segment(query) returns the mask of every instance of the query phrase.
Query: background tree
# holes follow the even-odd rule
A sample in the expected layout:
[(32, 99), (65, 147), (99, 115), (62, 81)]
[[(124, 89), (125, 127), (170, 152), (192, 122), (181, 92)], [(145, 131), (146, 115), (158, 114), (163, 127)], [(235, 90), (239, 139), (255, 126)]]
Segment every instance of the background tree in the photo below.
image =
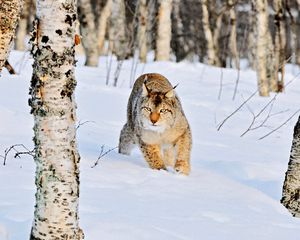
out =
[(20, 19), (18, 25), (16, 34), (15, 47), (18, 50), (25, 50), (25, 46), (26, 36), (28, 33), (28, 29), (30, 18), (32, 8), (33, 0), (25, 0), (23, 6), (21, 13)]
[(270, 88), (270, 83), (273, 76), (271, 72), (274, 72), (273, 56), (273, 45), (269, 29), (269, 25), (268, 20), (269, 22), (268, 11), (268, 5), (267, 0), (252, 0), (252, 7), (255, 13), (255, 33), (256, 63), (257, 77), (259, 93), (262, 96), (269, 96)]
[(75, 59), (75, 35), (77, 16), (76, 0), (55, 1), (51, 0), (37, 0), (37, 16), (31, 38), (32, 46), (32, 54), (34, 58), (33, 69), (30, 92), (31, 97), (29, 103), (34, 119), (34, 134), (36, 173), (35, 182), (37, 190), (33, 224), (30, 239), (34, 240), (41, 239), (58, 239), (79, 240), (83, 239), (83, 234), (79, 226), (78, 219), (79, 183), (79, 163), (80, 159), (77, 148), (75, 122), (76, 118), (74, 92), (76, 84), (74, 73)]
[(105, 39), (107, 31), (108, 24), (108, 20), (111, 14), (112, 0), (106, 0), (105, 5), (102, 6), (102, 4), (98, 3), (101, 7), (99, 13), (97, 20), (97, 26), (98, 40), (98, 52), (103, 55), (104, 53), (105, 55), (104, 47), (105, 43)]
[(139, 0), (138, 3), (138, 24), (137, 28), (138, 33), (137, 34), (138, 42), (139, 56), (140, 61), (145, 63), (146, 61), (148, 47), (147, 44), (147, 23), (149, 23), (149, 21), (147, 21), (148, 13), (147, 0)]
[(275, 30), (275, 42), (274, 46), (275, 64), (275, 72), (274, 77), (272, 82), (271, 80), (271, 90), (275, 92), (283, 91), (284, 87), (284, 71), (285, 67), (286, 41), (286, 35), (284, 23), (285, 16), (284, 12), (285, 10), (283, 6), (284, 3), (283, 0), (274, 0), (273, 4), (274, 6), (275, 14), (274, 18)]
[[(176, 57), (176, 61), (188, 60), (193, 61), (198, 61), (221, 67), (232, 67), (239, 69), (240, 59), (246, 60), (257, 73), (259, 92), (261, 96), (268, 96), (270, 91), (284, 91), (284, 64), (291, 62), (300, 64), (300, 42), (298, 36), (300, 32), (300, 0), (276, 0), (272, 1), (264, 0), (181, 0), (79, 0), (79, 10), (82, 41), (86, 51), (87, 64), (91, 66), (97, 66), (99, 54), (107, 54), (108, 50), (117, 57), (119, 62), (114, 76), (119, 74), (123, 60), (132, 57), (135, 63), (135, 51), (139, 53), (139, 62), (145, 62), (147, 54), (154, 50), (155, 55), (154, 60), (170, 60), (171, 54)], [(20, 32), (17, 47), (21, 49), (20, 44), (25, 36)], [(33, 5), (36, 0), (25, 0)], [(20, 30), (26, 25), (25, 21), (20, 26)]]
[(99, 55), (98, 50), (97, 31), (95, 21), (95, 13), (94, 15), (92, 4), (90, 0), (78, 0), (78, 13), (80, 25), (80, 32), (82, 36), (82, 44), (84, 48), (86, 58), (85, 65), (94, 67), (98, 66), (98, 61)]
[(109, 44), (111, 52), (117, 56), (118, 60), (124, 60), (128, 55), (129, 50), (128, 47), (128, 36), (126, 32), (126, 26), (125, 5), (124, 0), (112, 0), (112, 4), (111, 8), (112, 10), (109, 22)]
[(159, 2), (158, 19), (157, 31), (156, 42), (155, 55), (155, 59), (158, 61), (165, 61), (170, 60), (171, 48), (171, 18), (172, 4), (172, 0), (160, 0)]
[(296, 124), (294, 129), (294, 133), (289, 162), (284, 182), (281, 203), (290, 211), (292, 215), (296, 217), (300, 217), (300, 115), (298, 121)]
[(10, 47), (13, 41), (15, 34), (15, 32), (20, 15), (23, 3), (23, 1), (21, 0), (2, 0), (0, 4), (0, 74), (1, 72), (3, 67), (8, 57)]

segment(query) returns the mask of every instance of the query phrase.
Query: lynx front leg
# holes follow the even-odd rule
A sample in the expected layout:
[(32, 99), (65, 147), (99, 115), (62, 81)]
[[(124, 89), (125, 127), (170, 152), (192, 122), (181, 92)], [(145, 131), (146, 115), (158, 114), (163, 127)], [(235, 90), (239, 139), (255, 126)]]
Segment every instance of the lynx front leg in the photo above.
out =
[(125, 124), (122, 129), (120, 134), (119, 143), (118, 149), (119, 153), (127, 155), (130, 155), (131, 151), (133, 148), (135, 143), (134, 141), (134, 137), (135, 137), (132, 131), (128, 126), (129, 125)]
[(140, 148), (143, 154), (145, 159), (149, 165), (152, 169), (163, 169), (165, 170), (166, 168), (162, 159), (159, 146), (157, 145), (149, 145), (145, 143), (141, 142), (143, 143), (140, 143)]
[(190, 131), (186, 131), (186, 133), (181, 136), (178, 140), (176, 144), (177, 150), (177, 156), (175, 165), (174, 169), (178, 172), (188, 175), (190, 172), (190, 156), (191, 146), (192, 144)]
[(174, 150), (175, 150), (173, 145), (167, 146), (162, 145), (164, 146), (162, 146), (163, 158), (164, 162), (167, 167), (172, 167), (172, 168), (174, 167), (174, 163), (175, 157)]

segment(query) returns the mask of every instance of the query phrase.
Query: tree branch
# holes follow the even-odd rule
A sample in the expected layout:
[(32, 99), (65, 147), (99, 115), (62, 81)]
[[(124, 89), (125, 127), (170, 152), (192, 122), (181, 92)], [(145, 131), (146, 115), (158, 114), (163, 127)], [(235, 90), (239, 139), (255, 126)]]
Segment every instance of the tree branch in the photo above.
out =
[(106, 155), (113, 151), (114, 150), (118, 148), (118, 146), (111, 148), (106, 151), (104, 151), (105, 145), (102, 145), (100, 149), (100, 153), (97, 160), (96, 161), (91, 168), (93, 168), (97, 166), (101, 158), (102, 158)]

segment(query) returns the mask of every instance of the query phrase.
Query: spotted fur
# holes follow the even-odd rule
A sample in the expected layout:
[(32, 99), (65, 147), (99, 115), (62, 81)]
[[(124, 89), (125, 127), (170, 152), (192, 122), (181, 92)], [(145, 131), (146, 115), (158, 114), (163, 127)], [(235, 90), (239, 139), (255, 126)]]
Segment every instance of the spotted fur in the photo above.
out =
[(136, 80), (129, 98), (127, 109), (127, 121), (120, 133), (119, 148), (120, 153), (129, 155), (133, 146), (138, 145), (145, 159), (151, 168), (156, 169), (166, 169), (169, 165), (179, 172), (188, 175), (190, 171), (190, 153), (192, 144), (190, 127), (184, 113), (179, 99), (175, 92), (174, 88), (164, 76), (156, 73), (149, 73), (141, 76)]

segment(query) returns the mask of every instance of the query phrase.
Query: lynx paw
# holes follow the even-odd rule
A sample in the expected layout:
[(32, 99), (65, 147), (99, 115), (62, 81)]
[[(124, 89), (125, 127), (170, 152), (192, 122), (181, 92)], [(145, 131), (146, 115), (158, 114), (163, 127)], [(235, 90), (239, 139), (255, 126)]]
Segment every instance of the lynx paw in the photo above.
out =
[(189, 175), (190, 171), (190, 167), (188, 163), (184, 161), (177, 161), (174, 168), (176, 172), (186, 175)]

